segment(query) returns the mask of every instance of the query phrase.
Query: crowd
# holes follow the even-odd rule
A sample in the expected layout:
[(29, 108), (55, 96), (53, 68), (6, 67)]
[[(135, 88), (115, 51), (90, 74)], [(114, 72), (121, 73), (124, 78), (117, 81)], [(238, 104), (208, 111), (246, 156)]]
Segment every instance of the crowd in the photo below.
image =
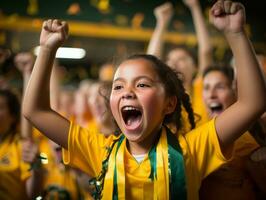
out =
[[(168, 52), (163, 52), (165, 44), (164, 36), (174, 12), (172, 4), (167, 2), (154, 9), (157, 22), (146, 52), (141, 52), (128, 57), (116, 66), (109, 63), (100, 67), (98, 80), (81, 80), (78, 87), (66, 86), (62, 84), (59, 65), (55, 58), (56, 51), (68, 38), (68, 23), (55, 19), (44, 20), (40, 36), (40, 51), (36, 58), (29, 52), (22, 52), (12, 56), (11, 50), (5, 46), (0, 49), (0, 199), (6, 200), (27, 199), (159, 199), (197, 199), (208, 200), (217, 199), (238, 200), (266, 199), (266, 117), (265, 108), (266, 96), (265, 71), (266, 59), (264, 55), (255, 52), (245, 30), (245, 9), (243, 5), (236, 2), (220, 0), (214, 3), (210, 11), (209, 19), (213, 26), (222, 32), (231, 49), (233, 62), (217, 63), (213, 55), (213, 47), (199, 0), (183, 0), (191, 12), (198, 42), (197, 60), (186, 47), (177, 47)], [(18, 79), (13, 72), (15, 68), (20, 72), (23, 79), (23, 87), (18, 87), (13, 82)]]

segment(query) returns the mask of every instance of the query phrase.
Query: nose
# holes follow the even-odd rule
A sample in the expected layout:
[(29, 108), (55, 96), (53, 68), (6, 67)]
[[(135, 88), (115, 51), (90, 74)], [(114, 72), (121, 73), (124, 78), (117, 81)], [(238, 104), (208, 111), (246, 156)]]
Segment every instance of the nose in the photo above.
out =
[(209, 98), (214, 99), (217, 97), (217, 93), (216, 93), (215, 89), (211, 89), (209, 92)]
[(125, 91), (122, 97), (124, 99), (134, 99), (136, 96), (134, 92), (129, 88), (126, 90)]
[(134, 99), (135, 98), (135, 94), (132, 92), (127, 92), (121, 97), (124, 99)]

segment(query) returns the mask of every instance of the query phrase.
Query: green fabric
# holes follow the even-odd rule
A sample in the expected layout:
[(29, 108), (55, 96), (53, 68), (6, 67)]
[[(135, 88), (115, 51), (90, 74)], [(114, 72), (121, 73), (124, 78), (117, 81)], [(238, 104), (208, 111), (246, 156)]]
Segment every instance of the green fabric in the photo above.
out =
[[(173, 199), (186, 200), (187, 198), (186, 181), (185, 172), (185, 168), (182, 150), (174, 134), (165, 126), (167, 134), (168, 152), (168, 159), (170, 164), (169, 167), (169, 189), (170, 199), (175, 200)], [(148, 156), (150, 161), (151, 166), (151, 170), (149, 178), (153, 181), (157, 178), (157, 172), (156, 168), (157, 164), (156, 155), (156, 149), (157, 141), (156, 143), (149, 152)], [(117, 148), (114, 150), (116, 151), (115, 158), (117, 155), (117, 153), (125, 137), (123, 134), (118, 140), (114, 142), (114, 143), (110, 149), (107, 158), (103, 163), (107, 168), (110, 154), (112, 150), (115, 143), (118, 142)], [(115, 163), (114, 174), (113, 199), (118, 200), (118, 193), (117, 176), (117, 172), (116, 161)], [(105, 173), (101, 174), (105, 176)]]
[(156, 168), (157, 168), (156, 151), (156, 146), (153, 146), (150, 151), (148, 155), (150, 162), (151, 166), (151, 170), (150, 175), (149, 177), (152, 181), (157, 178), (157, 172)]
[[(118, 193), (117, 178), (117, 170), (116, 163), (115, 161), (114, 176), (114, 181), (113, 185), (114, 183), (113, 192), (113, 200), (118, 200)], [(123, 134), (120, 138), (119, 138), (117, 147), (115, 157), (116, 158), (118, 150), (119, 150), (119, 148), (123, 141), (125, 137)]]
[(187, 199), (186, 180), (185, 173), (185, 168), (182, 150), (176, 138), (166, 126), (167, 133), (168, 149), (168, 153), (170, 165), (169, 174), (169, 181), (170, 181), (169, 185), (169, 189), (170, 199), (174, 199), (185, 200)]

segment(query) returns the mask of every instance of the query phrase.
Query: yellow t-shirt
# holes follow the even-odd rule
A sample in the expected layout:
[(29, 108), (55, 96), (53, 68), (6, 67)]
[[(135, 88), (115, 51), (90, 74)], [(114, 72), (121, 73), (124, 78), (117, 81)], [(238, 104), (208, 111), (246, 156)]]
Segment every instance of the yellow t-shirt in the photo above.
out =
[(204, 123), (205, 123), (210, 120), (209, 119), (205, 104), (204, 104), (202, 95), (203, 91), (203, 80), (201, 76), (199, 77), (197, 77), (193, 82), (193, 92), (191, 97), (192, 99), (192, 105), (194, 112), (195, 113), (200, 116), (200, 120), (198, 121), (196, 117), (196, 125), (197, 127)]
[(236, 200), (234, 199), (249, 200), (256, 199), (256, 195), (254, 190), (254, 186), (249, 174), (246, 168), (246, 163), (249, 158), (249, 156), (253, 151), (259, 147), (259, 146), (255, 139), (247, 132), (235, 141), (234, 148), (231, 160), (216, 171), (210, 174), (203, 182), (200, 192), (201, 199), (208, 200), (215, 199), (220, 200), (218, 199)]
[[(178, 139), (183, 152), (185, 162), (188, 199), (194, 200), (198, 200), (198, 193), (202, 179), (215, 170), (226, 161), (221, 152), (215, 129), (214, 120), (213, 120), (188, 133), (184, 136), (180, 135)], [(68, 139), (68, 150), (63, 149), (63, 155), (64, 163), (79, 168), (87, 173), (92, 177), (96, 176), (100, 173), (102, 166), (101, 166), (105, 153), (105, 148), (111, 145), (113, 140), (117, 138), (116, 136), (112, 135), (106, 138), (101, 134), (91, 132), (71, 122)], [(126, 199), (149, 199), (153, 198), (153, 183), (149, 180), (150, 170), (150, 163), (148, 157), (145, 158), (142, 163), (138, 164), (131, 154), (126, 150), (125, 157), (125, 167), (126, 189)]]
[(16, 200), (27, 199), (25, 181), (30, 175), (30, 166), (22, 161), (21, 156), (21, 145), (18, 138), (16, 138), (12, 141), (8, 138), (0, 144), (0, 200)]

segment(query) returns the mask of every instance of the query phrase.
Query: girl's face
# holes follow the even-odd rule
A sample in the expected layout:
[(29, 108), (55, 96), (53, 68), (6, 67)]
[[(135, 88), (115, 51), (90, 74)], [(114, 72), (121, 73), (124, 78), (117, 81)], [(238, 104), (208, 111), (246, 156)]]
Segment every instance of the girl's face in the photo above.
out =
[(167, 64), (173, 69), (178, 72), (182, 73), (186, 82), (191, 82), (196, 71), (196, 68), (192, 57), (184, 50), (180, 48), (178, 48), (173, 50), (168, 54), (167, 59)]
[(163, 85), (160, 81), (159, 78), (150, 61), (141, 58), (139, 59), (127, 60), (119, 66), (115, 74), (111, 93), (110, 102), (111, 110), (116, 121), (122, 131), (130, 142), (134, 142), (145, 145), (149, 144), (156, 136), (157, 131), (160, 129), (164, 116), (170, 112), (169, 100), (166, 96)]
[(5, 133), (10, 127), (14, 119), (13, 118), (9, 111), (8, 106), (6, 100), (6, 99), (4, 96), (0, 96), (0, 134), (3, 133)]

